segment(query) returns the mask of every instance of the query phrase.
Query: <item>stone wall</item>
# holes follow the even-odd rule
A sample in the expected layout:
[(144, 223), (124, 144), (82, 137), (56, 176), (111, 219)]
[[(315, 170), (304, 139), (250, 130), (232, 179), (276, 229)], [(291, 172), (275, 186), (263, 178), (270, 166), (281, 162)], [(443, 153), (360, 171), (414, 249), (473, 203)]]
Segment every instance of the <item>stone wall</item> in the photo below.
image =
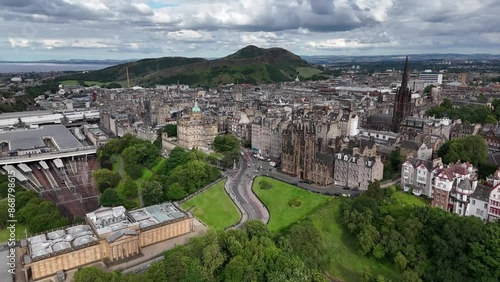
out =
[(63, 269), (65, 270), (75, 268), (97, 261), (101, 260), (103, 258), (102, 253), (101, 244), (98, 244), (85, 248), (73, 251), (38, 261), (34, 262), (30, 264), (32, 272), (32, 277), (34, 280), (58, 273), (56, 272)]
[(150, 230), (144, 231), (140, 233), (139, 238), (140, 247), (143, 247), (183, 235), (192, 231), (193, 218), (188, 218), (177, 222), (158, 227)]

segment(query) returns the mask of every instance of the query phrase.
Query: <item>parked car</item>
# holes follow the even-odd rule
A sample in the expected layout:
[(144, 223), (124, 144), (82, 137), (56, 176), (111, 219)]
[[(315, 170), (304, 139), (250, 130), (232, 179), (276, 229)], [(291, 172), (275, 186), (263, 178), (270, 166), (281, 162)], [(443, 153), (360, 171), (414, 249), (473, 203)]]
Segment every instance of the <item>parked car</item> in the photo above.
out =
[(352, 191), (359, 191), (359, 188), (353, 188)]

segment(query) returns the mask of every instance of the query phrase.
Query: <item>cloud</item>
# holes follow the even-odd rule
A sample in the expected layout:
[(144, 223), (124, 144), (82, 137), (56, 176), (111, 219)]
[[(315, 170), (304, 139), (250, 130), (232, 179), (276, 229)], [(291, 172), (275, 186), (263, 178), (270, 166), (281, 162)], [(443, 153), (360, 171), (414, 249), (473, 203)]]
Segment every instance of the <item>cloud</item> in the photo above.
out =
[(0, 60), (14, 49), (20, 58), (37, 57), (43, 59), (64, 56), (75, 58), (91, 57), (113, 58), (179, 55), (194, 56), (224, 56), (248, 44), (254, 44), (264, 47), (285, 47), (298, 54), (318, 53), (325, 54), (370, 54), (414, 52), (431, 52), (451, 50), (463, 52), (499, 52), (500, 28), (500, 2), (496, 0), (421, 0), (256, 0), (78, 0), (1, 0), (0, 5), (0, 33), (4, 35), (0, 42)]

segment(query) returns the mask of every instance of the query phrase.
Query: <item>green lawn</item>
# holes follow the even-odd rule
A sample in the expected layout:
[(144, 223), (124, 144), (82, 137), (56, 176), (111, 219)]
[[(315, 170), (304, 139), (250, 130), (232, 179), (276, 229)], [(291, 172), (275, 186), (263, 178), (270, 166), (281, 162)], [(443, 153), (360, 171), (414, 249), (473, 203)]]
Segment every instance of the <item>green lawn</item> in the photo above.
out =
[(361, 281), (361, 277), (364, 267), (369, 267), (374, 278), (380, 275), (393, 281), (401, 281), (401, 274), (392, 263), (387, 262), (383, 263), (371, 258), (366, 257), (360, 253), (356, 240), (341, 223), (341, 210), (340, 205), (344, 198), (334, 198), (328, 203), (310, 215), (309, 217), (313, 223), (319, 230), (330, 262), (328, 268), (329, 274), (345, 281), (352, 281), (354, 282)]
[[(26, 226), (18, 223), (16, 223), (15, 233), (16, 235), (16, 239), (20, 239), (25, 238), (25, 233), (24, 233)], [(10, 237), (10, 230), (6, 229), (0, 229), (0, 242), (6, 242)], [(28, 231), (28, 236), (30, 235)]]
[(405, 193), (398, 191), (391, 196), (392, 199), (396, 199), (397, 200), (405, 205), (423, 206), (429, 204), (429, 201), (423, 198), (413, 195), (414, 194)]
[(299, 75), (305, 78), (309, 78), (316, 74), (322, 73), (322, 71), (316, 68), (306, 67), (297, 67), (296, 70), (298, 71)]
[[(59, 82), (64, 85), (79, 85), (77, 80), (66, 80), (64, 81)], [(84, 81), (85, 83), (86, 84), (90, 86), (95, 85), (101, 86), (102, 85), (107, 83), (96, 81)]]
[(156, 173), (158, 170), (163, 164), (166, 160), (167, 159), (162, 157), (158, 159), (155, 164), (152, 168), (152, 171)]
[[(269, 229), (274, 232), (280, 230), (289, 226), (310, 213), (317, 207), (329, 200), (329, 197), (310, 192), (294, 186), (271, 178), (259, 176), (255, 180), (253, 184), (253, 190), (269, 210), (270, 214), (270, 220), (268, 224)], [(265, 179), (272, 184), (272, 188), (268, 189), (261, 189), (259, 185), (260, 181)], [(289, 200), (297, 200), (301, 202), (300, 206), (294, 207), (289, 206)]]
[(144, 166), (142, 173), (141, 179), (147, 180), (151, 179), (151, 178), (153, 175), (153, 171), (152, 171), (149, 169), (145, 167)]
[(188, 210), (195, 216), (209, 226), (214, 228), (221, 229), (231, 226), (239, 222), (241, 215), (237, 208), (226, 193), (224, 189), (225, 180), (219, 182), (181, 205), (183, 209)]

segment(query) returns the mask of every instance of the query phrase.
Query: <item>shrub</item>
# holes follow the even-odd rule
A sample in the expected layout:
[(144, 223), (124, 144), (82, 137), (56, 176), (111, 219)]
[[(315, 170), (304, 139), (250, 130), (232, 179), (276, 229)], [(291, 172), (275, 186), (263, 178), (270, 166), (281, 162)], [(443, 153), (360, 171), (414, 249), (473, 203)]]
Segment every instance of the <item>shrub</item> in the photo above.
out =
[(302, 204), (303, 203), (299, 200), (295, 199), (291, 199), (290, 201), (289, 199), (288, 206), (293, 208), (300, 207)]
[(263, 180), (259, 182), (259, 185), (261, 189), (265, 190), (270, 189), (272, 188), (272, 184), (265, 180)]

